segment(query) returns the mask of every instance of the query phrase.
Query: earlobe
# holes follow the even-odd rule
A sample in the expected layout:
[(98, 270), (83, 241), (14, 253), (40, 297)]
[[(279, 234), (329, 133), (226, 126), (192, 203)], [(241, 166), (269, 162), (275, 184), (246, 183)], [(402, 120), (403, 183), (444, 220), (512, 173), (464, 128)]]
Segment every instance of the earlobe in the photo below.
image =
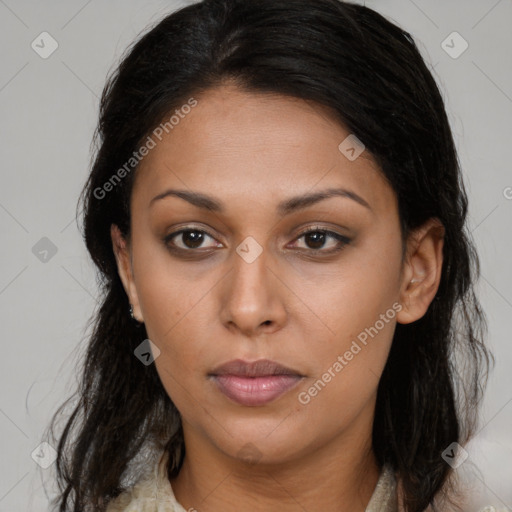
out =
[(111, 237), (113, 250), (117, 265), (119, 275), (131, 306), (132, 306), (133, 318), (141, 323), (143, 322), (138, 298), (134, 281), (129, 247), (118, 226), (112, 223), (111, 228)]
[(408, 241), (406, 266), (402, 283), (401, 300), (403, 308), (397, 315), (397, 322), (404, 324), (411, 323), (423, 317), (434, 298), (437, 292), (441, 278), (443, 261), (444, 227), (438, 219), (432, 218), (410, 235)]

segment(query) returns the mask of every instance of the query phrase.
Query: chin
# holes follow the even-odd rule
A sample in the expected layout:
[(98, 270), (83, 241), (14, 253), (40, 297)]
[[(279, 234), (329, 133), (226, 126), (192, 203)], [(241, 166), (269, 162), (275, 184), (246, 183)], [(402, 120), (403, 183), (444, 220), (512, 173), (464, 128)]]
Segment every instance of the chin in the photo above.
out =
[(236, 439), (231, 438), (225, 440), (230, 444), (218, 447), (231, 457), (233, 457), (250, 465), (275, 465), (285, 463), (293, 460), (300, 454), (296, 451), (298, 446), (304, 446), (303, 442), (283, 430), (277, 434), (275, 432), (269, 435), (260, 433), (255, 436), (254, 433), (242, 432), (238, 433)]

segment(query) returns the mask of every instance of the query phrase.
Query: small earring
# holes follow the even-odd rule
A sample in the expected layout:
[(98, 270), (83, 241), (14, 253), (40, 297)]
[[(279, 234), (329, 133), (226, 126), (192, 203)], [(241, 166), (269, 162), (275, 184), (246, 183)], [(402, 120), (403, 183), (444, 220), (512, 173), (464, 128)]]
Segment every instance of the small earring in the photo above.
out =
[(143, 322), (140, 322), (135, 318), (133, 310), (133, 306), (134, 305), (130, 304), (130, 310), (129, 310), (131, 318), (136, 322), (136, 326), (139, 327), (143, 325)]

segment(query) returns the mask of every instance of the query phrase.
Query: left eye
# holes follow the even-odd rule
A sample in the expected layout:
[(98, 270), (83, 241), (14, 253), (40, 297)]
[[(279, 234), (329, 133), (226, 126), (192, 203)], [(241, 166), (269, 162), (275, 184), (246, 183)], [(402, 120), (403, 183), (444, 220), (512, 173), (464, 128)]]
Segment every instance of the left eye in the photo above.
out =
[(332, 239), (334, 243), (331, 243), (332, 248), (327, 250), (321, 251), (327, 253), (336, 252), (342, 249), (346, 245), (350, 243), (350, 239), (335, 232), (322, 229), (314, 229), (302, 233), (296, 240), (304, 239), (305, 243), (310, 246), (305, 248), (316, 252), (323, 247), (328, 239)]

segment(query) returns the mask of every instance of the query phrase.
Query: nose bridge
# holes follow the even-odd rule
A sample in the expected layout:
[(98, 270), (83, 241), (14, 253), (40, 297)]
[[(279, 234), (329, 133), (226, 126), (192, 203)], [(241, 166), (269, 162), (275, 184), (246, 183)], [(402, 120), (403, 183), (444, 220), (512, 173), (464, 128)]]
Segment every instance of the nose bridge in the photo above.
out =
[(273, 258), (269, 249), (262, 247), (253, 237), (247, 237), (236, 248), (232, 255), (233, 261), (232, 269), (229, 274), (222, 316), (224, 324), (234, 324), (241, 330), (247, 333), (253, 332), (261, 326), (266, 326), (270, 325), (275, 327), (284, 321), (285, 310), (280, 294), (282, 290), (275, 274), (276, 270), (272, 269)]

